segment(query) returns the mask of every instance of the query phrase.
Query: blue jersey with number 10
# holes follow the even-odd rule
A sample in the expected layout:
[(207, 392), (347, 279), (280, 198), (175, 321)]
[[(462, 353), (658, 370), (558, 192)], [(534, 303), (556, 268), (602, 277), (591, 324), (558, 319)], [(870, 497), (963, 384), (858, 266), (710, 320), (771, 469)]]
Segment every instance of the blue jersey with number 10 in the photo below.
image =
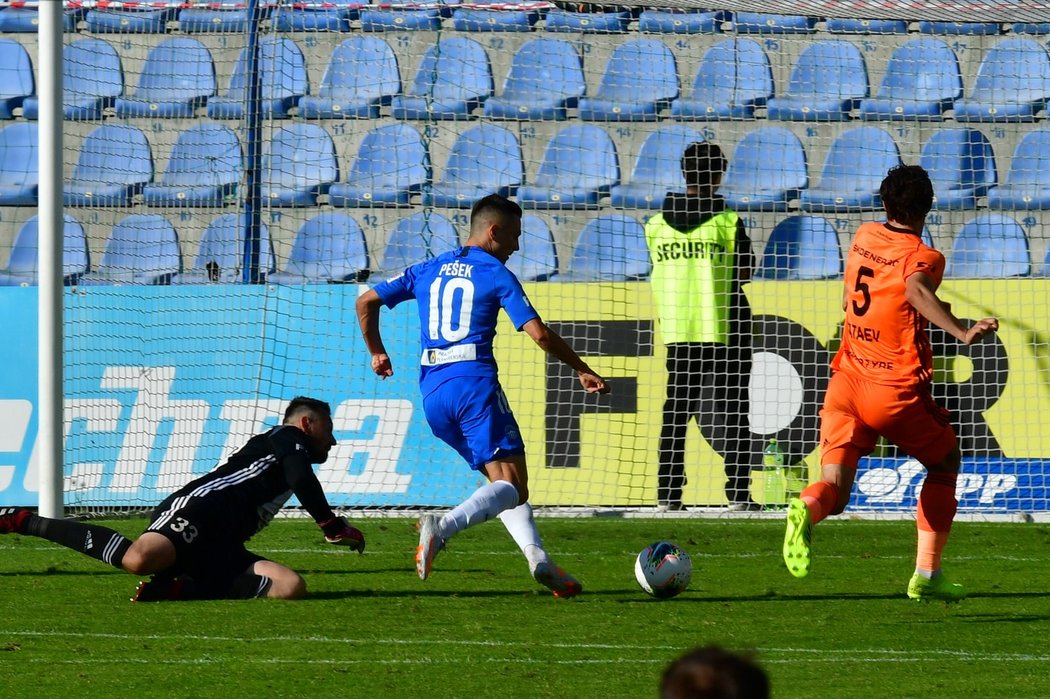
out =
[(385, 305), (391, 308), (406, 300), (416, 298), (420, 317), (422, 354), (421, 358), (420, 387), (424, 397), (448, 379), (460, 376), (497, 376), (497, 368), (492, 348), (500, 308), (504, 308), (515, 328), (519, 330), (529, 321), (539, 317), (527, 298), (519, 281), (498, 258), (477, 247), (464, 247), (410, 267), (402, 275), (376, 285), (375, 290)]

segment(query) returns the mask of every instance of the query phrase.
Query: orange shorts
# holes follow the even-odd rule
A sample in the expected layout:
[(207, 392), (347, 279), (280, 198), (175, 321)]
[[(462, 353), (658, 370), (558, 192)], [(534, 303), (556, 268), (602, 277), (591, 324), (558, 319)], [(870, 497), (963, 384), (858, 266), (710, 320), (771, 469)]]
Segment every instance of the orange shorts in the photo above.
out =
[(882, 385), (855, 378), (837, 371), (830, 380), (821, 412), (821, 465), (844, 465), (855, 469), (860, 458), (872, 452), (880, 434), (925, 466), (940, 464), (956, 445), (956, 435), (949, 421), (949, 412), (936, 404), (924, 384), (903, 387)]

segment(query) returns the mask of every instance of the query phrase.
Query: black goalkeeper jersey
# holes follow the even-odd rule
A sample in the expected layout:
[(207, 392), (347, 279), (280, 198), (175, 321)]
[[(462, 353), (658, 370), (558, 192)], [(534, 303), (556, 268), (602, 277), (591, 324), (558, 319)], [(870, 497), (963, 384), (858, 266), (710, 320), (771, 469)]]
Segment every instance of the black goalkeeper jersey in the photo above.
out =
[(293, 493), (317, 523), (331, 519), (334, 515), (313, 469), (306, 435), (297, 426), (281, 425), (253, 437), (223, 464), (207, 474), (192, 481), (171, 495), (156, 510), (180, 509), (192, 505), (205, 505), (227, 524), (229, 536), (243, 542), (267, 525)]

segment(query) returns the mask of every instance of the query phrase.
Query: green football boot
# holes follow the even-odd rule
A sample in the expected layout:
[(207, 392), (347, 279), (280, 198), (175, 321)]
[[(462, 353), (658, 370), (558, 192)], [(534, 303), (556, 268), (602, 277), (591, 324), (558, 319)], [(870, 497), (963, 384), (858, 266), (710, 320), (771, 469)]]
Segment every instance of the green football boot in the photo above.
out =
[(812, 531), (812, 525), (810, 521), (808, 507), (801, 499), (794, 498), (788, 503), (787, 510), (786, 528), (783, 547), (783, 558), (789, 572), (797, 578), (805, 577), (809, 571), (811, 554), (810, 550)]
[(915, 572), (909, 582), (907, 593), (908, 597), (913, 600), (925, 602), (937, 600), (949, 603), (958, 602), (966, 597), (966, 592), (962, 585), (949, 582), (943, 574), (938, 574), (931, 578), (927, 578)]

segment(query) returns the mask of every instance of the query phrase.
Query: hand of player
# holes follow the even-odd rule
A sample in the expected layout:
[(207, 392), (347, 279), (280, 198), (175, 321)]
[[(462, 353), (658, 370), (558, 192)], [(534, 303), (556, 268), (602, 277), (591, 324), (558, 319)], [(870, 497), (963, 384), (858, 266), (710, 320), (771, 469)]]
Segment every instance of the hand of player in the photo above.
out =
[(605, 394), (609, 393), (611, 389), (603, 378), (591, 372), (579, 372), (578, 375), (580, 383), (587, 393), (600, 393)]
[(962, 341), (966, 345), (974, 344), (985, 336), (998, 330), (999, 324), (997, 318), (985, 318), (978, 321), (968, 329), (965, 336)]
[(379, 376), (383, 379), (393, 374), (392, 365), (389, 356), (385, 353), (372, 354), (371, 361), (371, 367), (375, 374)]
[(318, 525), (324, 533), (325, 541), (331, 544), (345, 546), (362, 554), (365, 549), (365, 539), (362, 533), (357, 529), (348, 525), (345, 519), (341, 517), (335, 517)]

